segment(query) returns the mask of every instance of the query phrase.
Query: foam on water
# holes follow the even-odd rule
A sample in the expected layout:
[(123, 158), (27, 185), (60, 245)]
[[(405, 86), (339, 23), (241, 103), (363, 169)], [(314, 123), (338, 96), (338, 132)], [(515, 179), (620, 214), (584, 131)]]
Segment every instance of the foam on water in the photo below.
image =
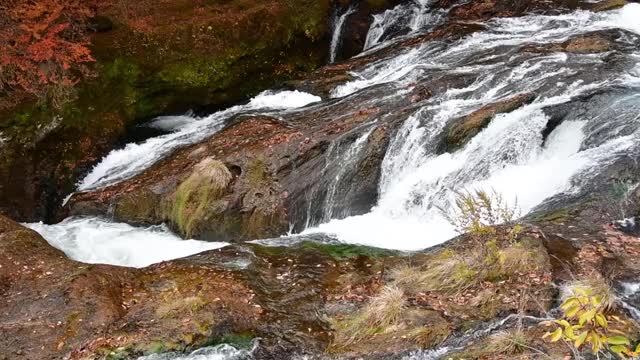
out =
[[(472, 34), (447, 46), (446, 51), (434, 53), (433, 48), (442, 44), (426, 43), (419, 47), (399, 56), (372, 64), (363, 70), (350, 74), (356, 79), (337, 87), (331, 92), (331, 97), (343, 97), (375, 84), (390, 82), (397, 82), (401, 85), (411, 83), (414, 79), (416, 69), (431, 68), (454, 69), (460, 65), (460, 61), (479, 48), (485, 51), (505, 46), (516, 46), (522, 44), (541, 44), (564, 41), (577, 35), (599, 30), (614, 29), (623, 29), (640, 34), (640, 24), (637, 20), (640, 16), (640, 4), (631, 3), (618, 10), (598, 13), (579, 11), (569, 14), (550, 16), (533, 15), (514, 18), (504, 18), (492, 20), (486, 23), (489, 30)], [(525, 67), (528, 72), (537, 70)], [(376, 32), (372, 25), (372, 32)], [(553, 56), (563, 56), (563, 54)]]
[(190, 124), (201, 120), (201, 118), (197, 117), (190, 113), (185, 115), (165, 116), (161, 116), (154, 119), (150, 122), (142, 126), (158, 129), (169, 132), (173, 131), (177, 131), (185, 127)]
[(141, 228), (96, 218), (68, 218), (60, 223), (53, 225), (46, 225), (42, 223), (32, 223), (24, 225), (41, 234), (43, 238), (53, 246), (64, 252), (71, 259), (85, 263), (106, 264), (140, 268), (163, 261), (184, 257), (205, 251), (221, 248), (229, 244), (218, 242), (208, 242), (193, 240), (183, 240), (169, 231), (166, 226), (156, 226)]
[(198, 142), (220, 130), (224, 125), (226, 120), (235, 115), (251, 111), (268, 111), (299, 108), (314, 102), (319, 102), (321, 98), (307, 93), (296, 91), (285, 91), (277, 92), (265, 91), (252, 99), (248, 104), (236, 106), (210, 115), (203, 118), (197, 118), (188, 116), (176, 117), (162, 117), (151, 123), (157, 127), (175, 132), (161, 136), (151, 138), (139, 144), (133, 143), (127, 144), (124, 148), (112, 151), (97, 164), (85, 178), (80, 181), (77, 188), (81, 191), (91, 190), (107, 186), (132, 177), (141, 172), (170, 153), (177, 148)]
[(430, 9), (432, 0), (414, 0), (397, 6), (384, 12), (373, 15), (373, 20), (371, 24), (365, 41), (364, 50), (369, 50), (385, 43), (388, 40), (398, 37), (398, 34), (412, 34), (416, 32), (437, 26), (441, 21), (444, 16), (444, 12)]
[(158, 354), (154, 354), (137, 358), (139, 360), (247, 360), (252, 358), (250, 351), (242, 350), (237, 349), (229, 345), (223, 344), (218, 346), (201, 348), (189, 354), (172, 353)]

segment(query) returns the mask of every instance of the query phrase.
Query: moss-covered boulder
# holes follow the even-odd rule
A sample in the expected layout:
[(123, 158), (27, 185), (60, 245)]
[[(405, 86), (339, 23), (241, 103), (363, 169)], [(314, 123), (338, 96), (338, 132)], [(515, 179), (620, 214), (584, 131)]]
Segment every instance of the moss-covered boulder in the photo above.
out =
[(328, 47), (328, 26), (332, 3), (328, 0), (319, 1), (295, 0), (194, 2), (185, 0), (166, 2), (141, 2), (128, 0), (102, 6), (88, 26), (100, 26), (92, 36), (91, 50), (97, 61), (93, 65), (93, 76), (82, 81), (67, 98), (67, 102), (58, 107), (25, 99), (12, 108), (0, 110), (0, 211), (22, 220), (51, 220), (54, 211), (62, 202), (64, 196), (73, 190), (75, 181), (120, 140), (126, 137), (127, 129), (142, 121), (160, 114), (185, 111), (189, 109), (213, 109), (246, 99), (260, 91), (314, 69), (323, 63)]

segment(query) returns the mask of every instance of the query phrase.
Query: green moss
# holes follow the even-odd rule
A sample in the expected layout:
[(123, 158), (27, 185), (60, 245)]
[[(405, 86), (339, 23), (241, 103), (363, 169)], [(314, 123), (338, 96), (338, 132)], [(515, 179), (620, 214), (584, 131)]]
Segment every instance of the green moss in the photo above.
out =
[(140, 352), (145, 355), (155, 354), (167, 352), (172, 351), (184, 351), (184, 346), (178, 343), (172, 341), (156, 340), (155, 340), (139, 345), (134, 352)]
[(126, 360), (131, 358), (135, 355), (132, 347), (128, 346), (126, 347), (122, 347), (114, 349), (108, 348), (98, 349), (97, 353), (102, 355), (107, 360)]
[(356, 258), (357, 257), (364, 256), (372, 258), (386, 257), (391, 256), (397, 256), (401, 252), (390, 250), (359, 245), (343, 244), (325, 244), (309, 241), (304, 241), (299, 244), (298, 247), (304, 249), (311, 249), (318, 250), (336, 259)]
[(264, 256), (283, 256), (288, 253), (294, 253), (307, 252), (316, 253), (329, 256), (337, 260), (356, 258), (363, 256), (371, 258), (377, 258), (402, 255), (402, 252), (365, 246), (348, 244), (324, 244), (312, 241), (304, 241), (292, 246), (287, 247), (254, 245), (256, 252)]
[(382, 9), (388, 7), (389, 5), (387, 0), (366, 0), (367, 5), (371, 8), (374, 9)]
[(269, 176), (269, 172), (265, 164), (262, 160), (258, 159), (251, 162), (251, 163), (248, 167), (246, 176), (251, 187), (255, 188), (261, 186), (265, 180), (267, 180)]
[(562, 209), (555, 211), (538, 215), (533, 218), (537, 222), (543, 222), (562, 223), (567, 221), (571, 219), (571, 215), (567, 209)]
[(159, 196), (147, 191), (137, 193), (129, 194), (117, 199), (117, 203), (115, 207), (114, 215), (116, 219), (122, 219), (131, 222), (143, 224), (150, 224), (159, 222), (160, 220), (159, 208), (160, 200)]

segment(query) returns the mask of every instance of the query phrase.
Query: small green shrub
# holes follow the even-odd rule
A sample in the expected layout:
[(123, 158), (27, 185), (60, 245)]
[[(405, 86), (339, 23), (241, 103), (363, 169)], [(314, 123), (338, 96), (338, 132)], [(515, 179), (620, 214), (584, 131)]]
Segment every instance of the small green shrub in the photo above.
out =
[[(483, 190), (476, 190), (472, 192), (463, 192), (458, 194), (453, 209), (440, 209), (445, 217), (454, 227), (457, 232), (461, 234), (467, 233), (477, 238), (482, 239), (495, 234), (495, 226), (501, 224), (511, 224), (519, 215), (517, 203), (513, 206), (508, 204), (499, 193), (493, 191), (489, 193)], [(514, 228), (516, 234), (522, 231), (522, 227)]]
[(590, 344), (592, 353), (597, 356), (601, 351), (608, 350), (625, 360), (628, 356), (635, 357), (639, 355), (640, 349), (640, 343), (635, 349), (631, 351), (631, 343), (627, 336), (624, 332), (611, 328), (609, 324), (614, 321), (624, 322), (616, 316), (607, 316), (605, 312), (607, 308), (602, 295), (595, 293), (593, 288), (576, 286), (572, 289), (573, 295), (565, 300), (561, 306), (564, 315), (563, 319), (550, 321), (548, 325), (559, 325), (554, 331), (546, 333), (543, 338), (549, 337), (551, 342), (562, 340), (572, 344), (578, 351), (586, 344)]

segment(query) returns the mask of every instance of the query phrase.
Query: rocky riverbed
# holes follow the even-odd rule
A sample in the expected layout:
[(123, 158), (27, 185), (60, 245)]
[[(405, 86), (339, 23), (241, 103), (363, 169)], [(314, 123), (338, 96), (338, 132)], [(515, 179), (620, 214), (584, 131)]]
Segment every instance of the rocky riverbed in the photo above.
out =
[[(0, 195), (0, 359), (126, 359), (147, 356), (226, 359), (527, 359), (588, 357), (589, 350), (543, 339), (547, 321), (563, 317), (559, 306), (574, 288), (588, 287), (607, 300), (611, 329), (624, 334), (633, 345), (640, 339), (638, 285), (640, 244), (636, 222), (640, 214), (640, 121), (640, 26), (640, 4), (623, 1), (440, 1), (322, 2), (289, 1), (158, 5), (149, 7), (149, 27), (131, 29), (117, 22), (94, 36), (99, 78), (79, 85), (86, 91), (59, 117), (46, 108), (4, 114)], [(489, 224), (455, 226), (466, 217), (464, 196), (485, 189), (496, 196), (488, 207)], [(341, 46), (332, 49), (331, 31), (341, 31)], [(337, 52), (334, 63), (322, 66), (329, 50)], [(507, 202), (519, 210), (506, 217)], [(117, 20), (119, 15), (105, 10), (104, 17)], [(347, 11), (339, 30), (335, 19)]]

